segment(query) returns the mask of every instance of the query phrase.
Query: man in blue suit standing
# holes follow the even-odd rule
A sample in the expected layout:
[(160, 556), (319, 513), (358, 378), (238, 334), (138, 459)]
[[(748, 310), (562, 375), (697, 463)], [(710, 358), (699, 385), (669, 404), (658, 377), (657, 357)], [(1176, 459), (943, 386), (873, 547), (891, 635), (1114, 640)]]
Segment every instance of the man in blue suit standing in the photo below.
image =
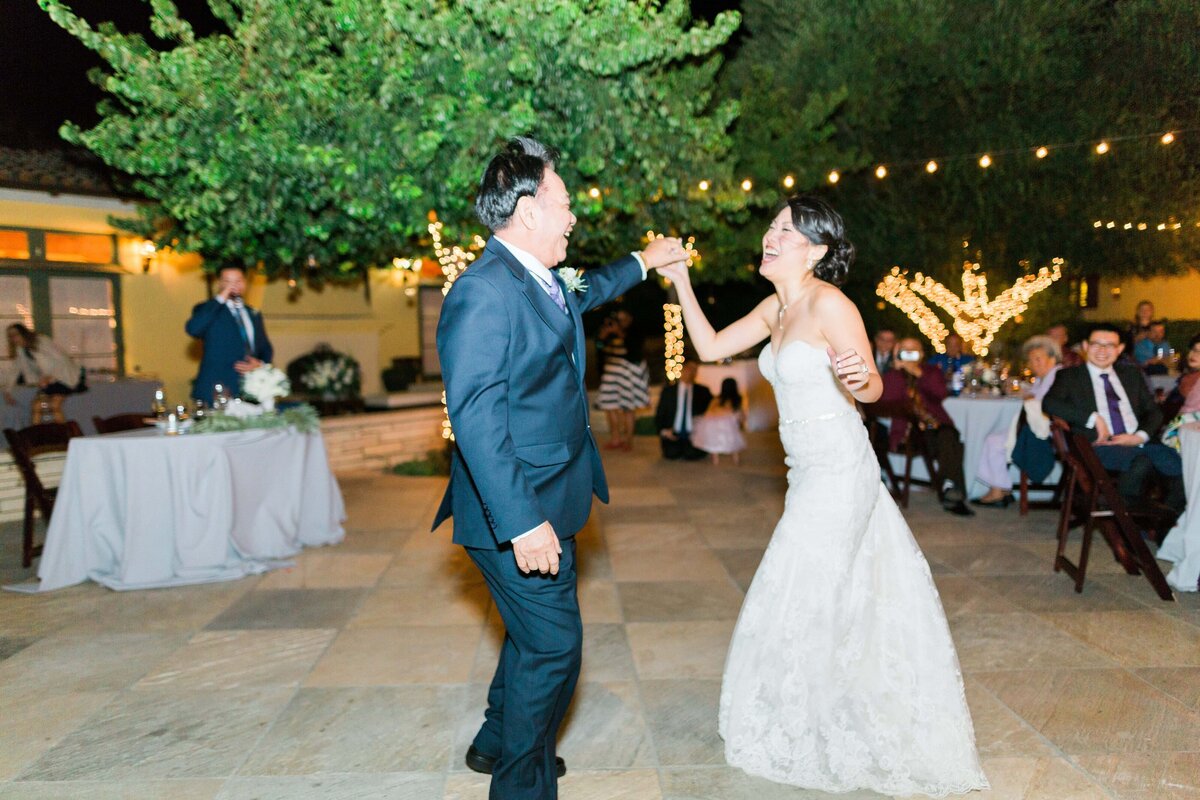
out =
[(581, 665), (582, 628), (576, 591), (575, 535), (586, 523), (594, 494), (607, 503), (608, 490), (597, 445), (591, 433), (584, 382), (585, 352), (581, 314), (620, 295), (644, 279), (648, 270), (684, 259), (680, 240), (663, 238), (611, 264), (567, 281), (553, 269), (566, 258), (568, 239), (576, 220), (570, 209), (571, 196), (555, 169), (556, 152), (533, 139), (518, 137), (488, 164), (476, 200), (477, 215), (493, 234), (480, 258), (456, 280), (444, 303), (436, 335), (450, 417), (457, 443), (449, 484), (433, 527), (453, 515), (453, 542), (463, 545), (484, 576), (507, 630), (483, 723), (466, 755), (467, 766), (492, 775), (491, 800), (552, 800), (557, 797), (557, 779), (566, 769), (555, 753), (557, 732), (571, 700)]
[(239, 265), (223, 266), (218, 273), (218, 294), (211, 299), (195, 306), (184, 328), (188, 334), (203, 341), (203, 354), (198, 374), (193, 383), (191, 398), (211, 404), (214, 400), (214, 388), (218, 383), (237, 396), (240, 385), (240, 376), (272, 360), (273, 348), (267, 336), (261, 313), (245, 304), (243, 298), (246, 287), (246, 268)]

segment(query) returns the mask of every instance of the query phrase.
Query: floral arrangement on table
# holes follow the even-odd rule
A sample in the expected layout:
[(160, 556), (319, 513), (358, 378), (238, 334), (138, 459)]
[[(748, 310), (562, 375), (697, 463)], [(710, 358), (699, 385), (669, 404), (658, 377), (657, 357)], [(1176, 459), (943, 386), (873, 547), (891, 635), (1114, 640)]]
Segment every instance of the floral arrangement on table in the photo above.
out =
[(272, 429), (292, 427), (300, 432), (309, 433), (319, 430), (320, 422), (316, 409), (310, 405), (301, 403), (276, 413), (267, 413), (248, 416), (238, 416), (231, 414), (210, 414), (195, 423), (192, 429), (193, 433), (211, 433), (232, 432), (256, 429)]
[(1002, 381), (1001, 370), (995, 365), (990, 365), (980, 360), (965, 364), (962, 368), (964, 387), (970, 387), (973, 379), (977, 381), (977, 385), (993, 389), (998, 389)]
[(300, 384), (308, 392), (332, 399), (358, 396), (361, 386), (361, 377), (359, 364), (352, 358), (346, 355), (330, 351), (326, 357), (314, 359), (311, 365), (300, 377)]
[(276, 398), (287, 396), (291, 391), (291, 384), (285, 373), (268, 362), (247, 373), (243, 376), (242, 389), (243, 395), (259, 403), (265, 411), (273, 411)]

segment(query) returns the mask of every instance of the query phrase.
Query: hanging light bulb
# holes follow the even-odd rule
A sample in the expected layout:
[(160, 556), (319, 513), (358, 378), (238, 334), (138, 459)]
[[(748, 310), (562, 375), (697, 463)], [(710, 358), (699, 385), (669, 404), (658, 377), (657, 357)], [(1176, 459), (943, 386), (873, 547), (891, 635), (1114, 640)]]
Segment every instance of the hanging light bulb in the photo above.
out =
[(598, 199), (601, 195), (601, 190), (597, 187), (594, 186), (589, 189), (588, 195), (594, 199)]
[(1096, 145), (1095, 152), (1101, 155), (1107, 154), (1110, 150), (1110, 146), (1107, 141), (1103, 141)]
[(1172, 132), (1168, 132), (1162, 135), (1160, 140), (1163, 145), (1169, 145), (1175, 141), (1175, 136)]
[(753, 184), (751, 180), (747, 178), (742, 181), (741, 185), (742, 191), (748, 192), (752, 190)]
[(1046, 158), (1049, 152), (1048, 148), (1044, 146), (1040, 146), (1035, 152), (1035, 154), (1038, 159), (1042, 159)]
[(789, 174), (783, 180), (783, 184), (785, 188), (790, 189), (794, 187), (795, 181), (794, 177)]
[(828, 175), (828, 181), (832, 184), (836, 184), (840, 179), (840, 173), (836, 170), (832, 170)]
[(984, 154), (979, 160), (979, 167), (986, 169), (992, 165), (992, 160), (989, 154)]
[(938, 163), (934, 160), (930, 160), (925, 167), (927, 173), (931, 174), (935, 173), (938, 169)]
[(710, 184), (708, 180), (701, 180), (698, 185), (699, 191), (706, 192), (710, 188)]
[(878, 179), (882, 179), (886, 177), (888, 173), (887, 167), (883, 165), (879, 165), (875, 171), (875, 175)]

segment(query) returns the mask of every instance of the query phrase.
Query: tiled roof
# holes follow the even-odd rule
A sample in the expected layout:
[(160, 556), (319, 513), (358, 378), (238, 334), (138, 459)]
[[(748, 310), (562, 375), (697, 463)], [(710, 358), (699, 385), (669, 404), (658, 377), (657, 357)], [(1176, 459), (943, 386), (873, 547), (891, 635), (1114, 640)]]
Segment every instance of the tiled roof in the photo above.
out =
[(35, 150), (0, 146), (0, 187), (51, 192), (116, 197), (131, 197), (135, 194), (127, 187), (122, 186), (115, 173), (96, 157), (82, 150), (58, 149)]

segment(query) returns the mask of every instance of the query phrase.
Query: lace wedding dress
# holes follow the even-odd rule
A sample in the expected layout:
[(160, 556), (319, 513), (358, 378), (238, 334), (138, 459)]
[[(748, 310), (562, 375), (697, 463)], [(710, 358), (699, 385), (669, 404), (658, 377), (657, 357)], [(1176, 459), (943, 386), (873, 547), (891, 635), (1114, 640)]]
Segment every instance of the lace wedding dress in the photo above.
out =
[(891, 496), (882, 487), (878, 465), (853, 402), (835, 378), (825, 351), (795, 340), (776, 356), (768, 345), (760, 356), (760, 369), (775, 389), (789, 480), (785, 508), (749, 590), (731, 642), (721, 692), (719, 726), (728, 762), (754, 775), (787, 784), (833, 792), (869, 789), (887, 795), (925, 794), (937, 797), (989, 787), (978, 758), (957, 655), (929, 568)]

